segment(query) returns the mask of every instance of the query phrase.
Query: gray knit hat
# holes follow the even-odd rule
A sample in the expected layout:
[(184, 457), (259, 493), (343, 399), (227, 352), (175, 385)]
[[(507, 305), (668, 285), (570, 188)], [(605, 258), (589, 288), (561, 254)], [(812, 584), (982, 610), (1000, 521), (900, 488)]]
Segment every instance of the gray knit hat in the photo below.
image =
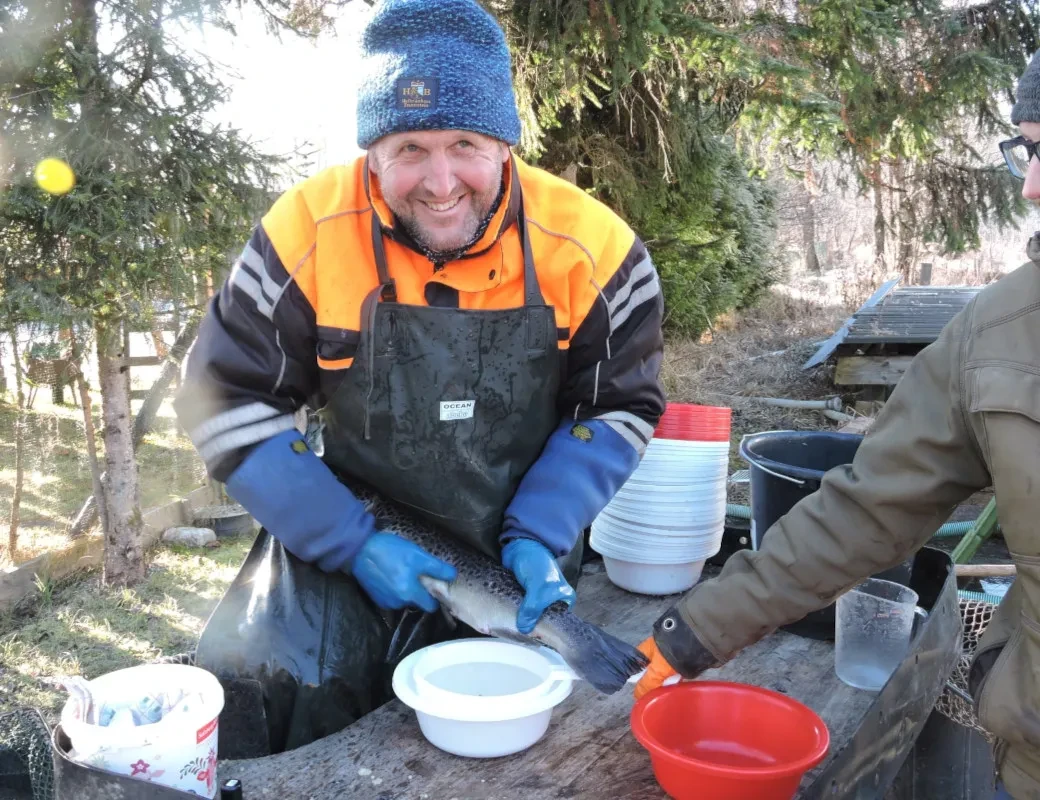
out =
[(1016, 125), (1023, 121), (1032, 122), (1040, 122), (1040, 50), (1033, 57), (1018, 83), (1016, 102), (1013, 107), (1011, 115), (1011, 122)]

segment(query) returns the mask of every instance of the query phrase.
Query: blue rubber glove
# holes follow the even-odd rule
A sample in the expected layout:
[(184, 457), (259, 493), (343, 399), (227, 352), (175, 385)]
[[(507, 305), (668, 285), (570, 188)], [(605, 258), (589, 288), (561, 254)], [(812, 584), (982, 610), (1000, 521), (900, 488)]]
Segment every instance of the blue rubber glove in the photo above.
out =
[(372, 600), (382, 608), (397, 609), (411, 605), (431, 613), (437, 610), (439, 604), (429, 593), (418, 578), (423, 575), (448, 582), (455, 581), (456, 569), (451, 565), (436, 558), (414, 543), (393, 534), (378, 532), (368, 538), (353, 561), (353, 574)]
[(307, 446), (304, 437), (291, 429), (256, 446), (227, 480), (228, 493), (253, 516), (289, 551), (305, 562), (314, 563), (325, 572), (351, 572), (376, 604), (386, 608), (400, 608), (412, 603), (427, 611), (435, 611), (438, 605), (417, 579), (420, 573), (451, 582), (455, 577), (455, 569), (430, 555), (417, 545), (392, 534), (377, 532), (374, 518), (354, 495)]
[(275, 436), (257, 445), (229, 477), (226, 485), (229, 494), (291, 553), (307, 563), (313, 563), (326, 572), (349, 571), (351, 562), (368, 538), (375, 533), (375, 520), (362, 503), (307, 446), (303, 436), (294, 429)]
[(502, 564), (512, 572), (525, 591), (525, 596), (517, 615), (517, 630), (526, 635), (532, 631), (546, 609), (555, 602), (563, 602), (570, 607), (575, 599), (575, 592), (564, 577), (554, 557), (545, 546), (531, 539), (518, 538), (510, 541), (502, 550)]

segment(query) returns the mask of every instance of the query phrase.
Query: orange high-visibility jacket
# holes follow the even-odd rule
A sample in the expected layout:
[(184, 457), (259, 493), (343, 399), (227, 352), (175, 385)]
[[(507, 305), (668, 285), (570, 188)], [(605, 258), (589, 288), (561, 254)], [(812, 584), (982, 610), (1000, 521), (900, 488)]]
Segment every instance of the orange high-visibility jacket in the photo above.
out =
[[(480, 240), (458, 259), (441, 264), (432, 262), (398, 224), (379, 194), (378, 182), (362, 156), (351, 164), (330, 168), (286, 191), (263, 218), (219, 293), (212, 301), (187, 365), (185, 381), (174, 405), (213, 477), (224, 481), (254, 445), (293, 427), (293, 413), (304, 404), (320, 409), (351, 365), (360, 339), (362, 302), (379, 283), (372, 253), (371, 214), (378, 214), (383, 229), (387, 264), (401, 303), (476, 309), (504, 309), (523, 305), (523, 261), (516, 221), (520, 198), (507, 165), (501, 202)], [(640, 453), (665, 406), (658, 378), (663, 346), (661, 328), (663, 304), (658, 276), (644, 245), (614, 212), (573, 185), (516, 159), (536, 270), (545, 302), (554, 308), (563, 371), (558, 401), (561, 418), (589, 419), (604, 416)]]

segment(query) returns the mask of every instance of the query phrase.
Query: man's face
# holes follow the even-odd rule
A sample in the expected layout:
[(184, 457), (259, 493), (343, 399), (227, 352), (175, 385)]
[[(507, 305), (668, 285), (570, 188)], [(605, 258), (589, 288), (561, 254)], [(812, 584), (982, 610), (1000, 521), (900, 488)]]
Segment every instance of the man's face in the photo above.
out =
[(493, 206), (500, 189), (504, 164), (509, 159), (509, 150), (504, 143), (480, 134), (455, 130), (396, 133), (389, 135), (375, 143), (370, 150), (370, 167), (379, 180), (384, 200), (415, 240), (435, 252), (450, 251), (468, 245)]

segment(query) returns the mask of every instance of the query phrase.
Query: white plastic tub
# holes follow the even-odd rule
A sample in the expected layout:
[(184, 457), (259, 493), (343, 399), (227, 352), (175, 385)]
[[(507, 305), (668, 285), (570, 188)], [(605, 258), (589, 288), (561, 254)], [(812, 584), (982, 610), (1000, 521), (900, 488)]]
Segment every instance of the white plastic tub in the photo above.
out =
[(393, 689), (400, 700), (414, 710), (422, 733), (431, 744), (451, 754), (474, 758), (501, 757), (526, 750), (540, 740), (547, 730), (554, 708), (570, 695), (575, 676), (559, 655), (547, 648), (536, 648), (500, 640), (477, 638), (450, 641), (424, 648), (404, 659), (393, 673)]
[(681, 593), (693, 587), (699, 579), (705, 564), (705, 560), (680, 564), (650, 564), (627, 561), (602, 554), (609, 579), (618, 587), (634, 593), (646, 595), (664, 595)]
[(78, 763), (84, 763), (143, 781), (149, 781), (202, 797), (213, 798), (217, 795), (216, 773), (218, 730), (218, 718), (224, 703), (223, 689), (215, 676), (201, 668), (175, 664), (145, 664), (104, 674), (89, 682), (92, 695), (98, 704), (123, 699), (134, 699), (161, 688), (170, 689), (177, 687), (202, 696), (190, 699), (157, 722), (136, 727), (114, 728), (90, 724), (74, 717), (73, 710), (77, 705), (70, 699), (64, 706), (61, 715), (61, 726), (72, 742), (71, 758)]
[(602, 536), (593, 536), (589, 543), (592, 549), (605, 557), (637, 564), (658, 565), (683, 565), (707, 560), (718, 552), (719, 546), (710, 542), (682, 549), (664, 551), (657, 547), (648, 546), (641, 548), (631, 546), (620, 540)]

